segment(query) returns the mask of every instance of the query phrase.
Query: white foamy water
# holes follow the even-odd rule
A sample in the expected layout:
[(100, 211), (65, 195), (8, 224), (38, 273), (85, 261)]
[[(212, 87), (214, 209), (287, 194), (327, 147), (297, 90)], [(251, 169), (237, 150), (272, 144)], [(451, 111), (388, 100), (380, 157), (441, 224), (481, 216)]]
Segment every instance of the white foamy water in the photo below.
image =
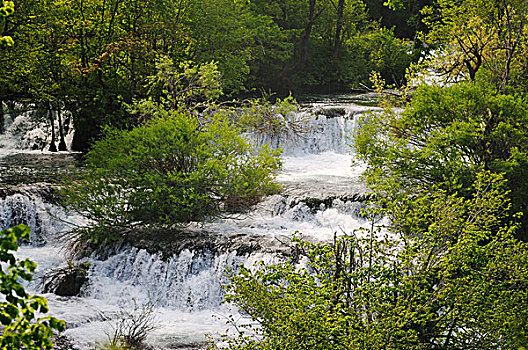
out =
[[(366, 192), (358, 178), (365, 168), (361, 165), (353, 166), (348, 136), (355, 125), (355, 116), (366, 109), (348, 106), (341, 116), (329, 117), (317, 111), (310, 116), (310, 131), (294, 143), (287, 140), (260, 140), (260, 142), (275, 142), (274, 146), (287, 148), (283, 155), (284, 167), (278, 178), (284, 187), (282, 193), (268, 198), (247, 215), (234, 219), (221, 220), (194, 228), (204, 230), (226, 240), (238, 237), (239, 241), (251, 240), (263, 243), (260, 250), (246, 252), (226, 249), (215, 251), (208, 249), (184, 249), (180, 253), (165, 257), (136, 248), (123, 248), (105, 258), (93, 256), (82, 261), (91, 264), (88, 273), (89, 281), (82, 289), (80, 297), (60, 297), (53, 294), (46, 294), (53, 315), (67, 322), (66, 334), (78, 349), (91, 349), (97, 343), (105, 342), (123, 311), (133, 312), (135, 304), (155, 303), (156, 307), (156, 327), (147, 339), (148, 343), (160, 348), (204, 342), (207, 334), (213, 336), (225, 332), (227, 315), (237, 313), (231, 306), (222, 304), (222, 285), (227, 282), (226, 271), (243, 265), (250, 267), (260, 260), (273, 264), (281, 259), (272, 249), (286, 245), (296, 230), (311, 239), (326, 241), (332, 239), (335, 233), (350, 232), (367, 224), (361, 216), (362, 203), (349, 199)], [(81, 225), (82, 218), (69, 215), (60, 209), (28, 194), (15, 194), (0, 200), (0, 229), (22, 222), (29, 224), (35, 233), (33, 244), (21, 247), (19, 257), (28, 257), (37, 262), (38, 266), (35, 280), (27, 286), (34, 294), (42, 291), (41, 279), (47, 272), (67, 264), (57, 233), (67, 230), (67, 220)], [(306, 118), (309, 113), (304, 110), (301, 117)]]
[(311, 154), (305, 154), (298, 156), (283, 156), (283, 169), (277, 179), (282, 182), (290, 182), (295, 181), (300, 182), (309, 181), (314, 181), (334, 183), (351, 180), (357, 180), (365, 170), (364, 164), (353, 164), (352, 160), (352, 156), (350, 152), (344, 153), (339, 153), (328, 151), (323, 153)]
[[(89, 272), (90, 283), (83, 291), (82, 297), (61, 297), (50, 293), (42, 295), (47, 298), (52, 315), (66, 321), (67, 329), (64, 334), (73, 340), (79, 349), (90, 349), (97, 343), (104, 343), (112, 332), (123, 311), (132, 312), (135, 306), (151, 302), (155, 305), (155, 330), (149, 336), (149, 343), (160, 346), (198, 343), (205, 342), (205, 334), (215, 334), (226, 326), (224, 316), (237, 311), (220, 305), (222, 297), (220, 279), (224, 279), (223, 275), (227, 267), (235, 267), (247, 261), (247, 257), (237, 257), (233, 254), (222, 254), (216, 257), (194, 258), (195, 253), (187, 251), (164, 262), (157, 254), (152, 255), (143, 250), (133, 248), (104, 260), (86, 259), (91, 265)], [(67, 264), (60, 247), (49, 245), (38, 248), (22, 246), (17, 255), (21, 258), (32, 258), (38, 265), (34, 280), (27, 288), (33, 293), (39, 293), (44, 272)]]
[[(30, 153), (34, 154), (47, 153), (52, 140), (51, 123), (48, 117), (43, 112), (32, 110), (28, 107), (28, 111), (12, 113), (12, 115), (8, 114), (4, 114), (4, 123), (3, 127), (6, 133), (0, 135), (0, 158), (6, 156), (21, 153)], [(73, 125), (73, 121), (70, 113), (66, 111), (62, 111), (63, 129), (65, 142), (68, 150), (71, 150), (71, 146), (74, 132)], [(54, 111), (54, 125), (56, 133), (55, 143), (58, 147), (59, 139), (59, 127), (58, 120)]]

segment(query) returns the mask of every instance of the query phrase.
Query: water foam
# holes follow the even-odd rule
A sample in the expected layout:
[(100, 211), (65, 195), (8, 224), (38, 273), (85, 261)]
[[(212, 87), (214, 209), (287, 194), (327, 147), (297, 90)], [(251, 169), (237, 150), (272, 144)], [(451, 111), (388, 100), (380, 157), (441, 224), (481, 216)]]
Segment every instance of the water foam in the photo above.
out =
[[(46, 293), (52, 314), (67, 321), (67, 334), (79, 349), (91, 349), (96, 342), (104, 342), (119, 318), (120, 311), (132, 309), (135, 303), (155, 302), (157, 309), (157, 322), (155, 331), (148, 338), (149, 343), (160, 347), (205, 342), (205, 334), (223, 333), (226, 326), (226, 315), (238, 313), (232, 307), (222, 304), (223, 294), (222, 285), (226, 283), (225, 269), (235, 269), (240, 266), (252, 267), (258, 260), (273, 264), (282, 258), (276, 254), (265, 250), (249, 252), (197, 250), (187, 249), (168, 257), (133, 247), (124, 247), (116, 253), (106, 256), (92, 256), (83, 261), (90, 263), (88, 284), (82, 288), (81, 297), (61, 297)], [(335, 233), (350, 232), (367, 224), (360, 214), (364, 204), (347, 199), (365, 190), (357, 179), (363, 170), (363, 166), (352, 167), (348, 135), (355, 126), (355, 118), (363, 109), (352, 108), (342, 115), (330, 117), (321, 112), (299, 114), (299, 118), (310, 117), (309, 132), (297, 141), (260, 139), (260, 143), (271, 142), (277, 147), (287, 147), (283, 156), (284, 168), (278, 178), (284, 185), (283, 193), (270, 197), (246, 217), (222, 220), (204, 225), (200, 228), (224, 237), (263, 237), (288, 244), (288, 240), (297, 230), (316, 240), (331, 240)], [(22, 247), (18, 256), (32, 258), (38, 263), (37, 278), (27, 287), (34, 293), (41, 291), (40, 278), (48, 271), (67, 264), (57, 234), (68, 229), (67, 221), (82, 225), (82, 219), (68, 213), (36, 196), (16, 194), (0, 200), (0, 226), (5, 227), (22, 222), (27, 223), (34, 231), (33, 245)], [(33, 140), (42, 136), (36, 130), (32, 135), (25, 134), (9, 147), (31, 147), (33, 141), (24, 143), (19, 140)], [(4, 145), (13, 141), (6, 141), (14, 132), (0, 137)]]

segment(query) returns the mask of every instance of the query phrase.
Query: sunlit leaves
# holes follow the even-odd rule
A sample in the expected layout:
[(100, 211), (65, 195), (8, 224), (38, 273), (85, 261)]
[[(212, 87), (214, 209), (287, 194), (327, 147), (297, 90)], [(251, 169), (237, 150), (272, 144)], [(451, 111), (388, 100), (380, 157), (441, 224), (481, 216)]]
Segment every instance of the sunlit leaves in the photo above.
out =
[(277, 191), (278, 186), (274, 181), (277, 171), (281, 165), (278, 152), (265, 146), (259, 149), (252, 147), (241, 135), (241, 131), (231, 123), (227, 115), (218, 112), (210, 116), (200, 116), (180, 110), (167, 109), (153, 101), (143, 101), (135, 106), (139, 111), (152, 113), (150, 120), (130, 131), (109, 131), (104, 139), (96, 143), (87, 156), (88, 168), (86, 172), (65, 187), (63, 192), (66, 206), (88, 217), (94, 225), (85, 230), (87, 240), (104, 240), (117, 239), (137, 225), (161, 228), (180, 228), (192, 222), (203, 222), (233, 212), (244, 212), (263, 196)]
[(2, 1), (0, 8), (0, 48), (3, 46), (13, 46), (14, 42), (11, 36), (2, 36), (3, 33), (5, 29), (6, 17), (10, 16), (14, 11), (14, 5), (13, 1)]
[(462, 1), (448, 0), (435, 0), (432, 5), (423, 8), (424, 21), (431, 30), (422, 38), (427, 42), (439, 45), (440, 49), (436, 55), (436, 66), (448, 81), (467, 79), (476, 80), (478, 71), (485, 70), (486, 74), (480, 78), (491, 82), (501, 89), (511, 86), (521, 86), (526, 65), (526, 43), (525, 28), (527, 4), (525, 0), (492, 1), (480, 0)]
[(231, 275), (231, 282), (227, 287), (227, 299), (258, 323), (252, 327), (240, 327), (239, 337), (228, 339), (229, 349), (414, 349), (451, 348), (480, 349), (517, 348), (526, 343), (528, 313), (525, 306), (528, 282), (528, 247), (511, 236), (514, 226), (491, 230), (508, 207), (503, 177), (481, 172), (476, 178), (474, 198), (466, 199), (435, 188), (423, 195), (382, 201), (379, 209), (392, 219), (386, 228), (372, 231), (360, 230), (337, 239), (332, 243), (310, 243), (294, 237), (291, 260), (270, 266), (258, 265)]
[(474, 192), (470, 185), (476, 178), (476, 174), (483, 169), (505, 174), (513, 207), (512, 214), (521, 211), (526, 212), (526, 189), (528, 185), (526, 179), (528, 152), (525, 141), (527, 137), (528, 105), (524, 97), (519, 94), (497, 94), (494, 89), (477, 84), (460, 84), (444, 88), (432, 86), (421, 87), (413, 94), (413, 99), (404, 111), (387, 110), (387, 113), (371, 114), (364, 117), (355, 133), (355, 145), (358, 157), (366, 161), (369, 167), (365, 175), (371, 186), (380, 186), (384, 181), (388, 188), (400, 188), (407, 193), (415, 193), (436, 184), (453, 193), (457, 192), (466, 195)]
[(21, 284), (19, 280), (31, 281), (33, 272), (36, 268), (36, 264), (29, 260), (18, 260), (12, 253), (18, 249), (18, 241), (29, 240), (30, 230), (26, 225), (20, 225), (0, 232), (0, 260), (3, 264), (0, 273), (0, 293), (5, 297), (5, 301), (0, 302), (0, 321), (3, 326), (3, 333), (0, 337), (0, 346), (1, 350), (22, 349), (50, 349), (54, 346), (51, 340), (54, 330), (63, 332), (66, 323), (51, 316), (41, 317), (37, 314), (44, 314), (48, 312), (47, 300), (41, 296), (29, 296)]

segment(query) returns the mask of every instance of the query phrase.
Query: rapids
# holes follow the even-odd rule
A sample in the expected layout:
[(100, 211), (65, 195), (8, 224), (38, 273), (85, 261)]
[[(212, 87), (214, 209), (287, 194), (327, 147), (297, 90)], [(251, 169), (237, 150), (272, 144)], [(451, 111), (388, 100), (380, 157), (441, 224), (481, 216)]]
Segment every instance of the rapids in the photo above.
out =
[[(226, 284), (225, 270), (243, 265), (250, 267), (259, 261), (275, 263), (288, 253), (287, 243), (296, 231), (311, 240), (329, 240), (337, 233), (349, 232), (366, 224), (360, 213), (367, 190), (358, 178), (364, 169), (361, 164), (353, 166), (348, 136), (356, 126), (357, 116), (371, 109), (349, 102), (324, 101), (306, 106), (295, 117), (308, 121), (308, 131), (295, 141), (279, 138), (267, 139), (257, 135), (249, 135), (258, 143), (269, 142), (272, 146), (283, 148), (284, 167), (278, 178), (284, 189), (281, 194), (269, 197), (244, 217), (222, 220), (191, 228), (192, 235), (182, 239), (178, 247), (156, 252), (149, 243), (126, 244), (93, 255), (82, 262), (89, 263), (88, 278), (78, 297), (64, 297), (42, 292), (44, 275), (69, 263), (61, 235), (74, 225), (83, 225), (83, 219), (64, 211), (57, 203), (49, 187), (63, 173), (75, 166), (76, 156), (68, 153), (51, 154), (42, 150), (50, 140), (48, 127), (28, 113), (13, 117), (6, 125), (7, 132), (0, 136), (0, 229), (23, 223), (32, 228), (32, 241), (19, 247), (18, 257), (29, 258), (38, 263), (34, 281), (25, 286), (33, 293), (43, 294), (47, 298), (52, 315), (67, 321), (67, 330), (63, 333), (69, 340), (73, 349), (91, 349), (107, 340), (124, 311), (132, 313), (141, 305), (155, 304), (155, 328), (146, 339), (149, 344), (160, 349), (171, 348), (190, 349), (203, 347), (207, 335), (214, 338), (227, 329), (227, 314), (241, 317), (232, 306), (223, 304), (222, 284)], [(66, 139), (70, 143), (73, 131), (70, 126)]]

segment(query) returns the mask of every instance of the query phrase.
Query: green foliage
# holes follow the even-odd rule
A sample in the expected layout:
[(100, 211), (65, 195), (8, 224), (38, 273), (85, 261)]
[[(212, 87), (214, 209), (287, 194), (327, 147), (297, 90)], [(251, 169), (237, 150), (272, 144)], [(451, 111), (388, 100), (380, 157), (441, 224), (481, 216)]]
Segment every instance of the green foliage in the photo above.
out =
[[(368, 20), (365, 5), (359, 0), (321, 1), (278, 1), (186, 0), (178, 1), (156, 0), (119, 0), (48, 1), (18, 0), (16, 12), (9, 17), (8, 33), (18, 44), (2, 52), (5, 56), (0, 62), (0, 100), (26, 103), (32, 107), (56, 109), (60, 106), (72, 113), (76, 131), (72, 145), (73, 149), (86, 151), (93, 140), (99, 138), (106, 124), (124, 130), (139, 124), (127, 108), (137, 100), (149, 99), (151, 93), (158, 93), (150, 80), (152, 75), (179, 72), (191, 80), (173, 82), (180, 87), (173, 92), (198, 93), (184, 88), (196, 85), (193, 77), (209, 77), (213, 80), (204, 83), (217, 85), (221, 78), (222, 91), (216, 88), (216, 95), (199, 97), (205, 100), (253, 93), (261, 89), (277, 91), (286, 97), (289, 92), (323, 92), (344, 91), (367, 80), (371, 69), (379, 69), (388, 81), (398, 83), (402, 82), (406, 56), (405, 43), (400, 42), (388, 30), (375, 35), (379, 28)], [(190, 96), (179, 96), (180, 100), (188, 100)]]
[(424, 21), (430, 30), (422, 39), (431, 44), (440, 46), (440, 50), (437, 54), (438, 59), (435, 65), (448, 80), (476, 79), (479, 71), (484, 70), (488, 79), (494, 82), (495, 86), (503, 90), (509, 86), (525, 87), (527, 51), (526, 28), (526, 0), (510, 0), (498, 1), (476, 0), (459, 1), (451, 0), (435, 0), (422, 10)]
[(395, 186), (409, 194), (435, 184), (453, 193), (458, 192), (466, 196), (472, 193), (471, 184), (480, 170), (487, 170), (505, 174), (513, 206), (512, 213), (521, 212), (525, 214), (520, 235), (524, 235), (526, 229), (528, 181), (526, 176), (528, 169), (528, 102), (523, 94), (506, 94), (496, 93), (495, 89), (475, 83), (465, 83), (443, 88), (432, 86), (421, 86), (414, 94), (412, 100), (403, 112), (390, 107), (383, 113), (372, 113), (363, 118), (354, 136), (354, 146), (359, 158), (367, 163), (368, 167), (365, 176), (370, 186), (388, 189)]
[(299, 109), (296, 101), (291, 95), (283, 99), (278, 98), (272, 103), (269, 96), (264, 95), (262, 98), (252, 99), (247, 101), (239, 108), (232, 111), (234, 122), (243, 129), (254, 134), (261, 135), (265, 135), (271, 139), (278, 138), (295, 139), (301, 137), (307, 130), (307, 126), (305, 120), (294, 120), (293, 116)]
[(484, 173), (479, 175), (475, 185), (475, 196), (466, 199), (435, 189), (423, 196), (384, 201), (384, 213), (390, 217), (391, 224), (383, 229), (360, 230), (335, 240), (333, 244), (307, 242), (294, 238), (293, 257), (290, 261), (270, 266), (258, 265), (252, 270), (243, 268), (236, 274), (231, 274), (231, 282), (227, 287), (227, 300), (235, 304), (258, 324), (239, 326), (239, 337), (229, 340), (229, 349), (507, 349), (516, 349), (527, 344), (528, 313), (525, 304), (528, 293), (528, 246), (512, 237), (513, 227), (502, 227), (497, 231), (498, 220), (508, 208), (508, 201), (503, 192), (504, 181), (501, 177)]
[(30, 231), (27, 226), (20, 225), (0, 232), (0, 260), (2, 267), (0, 274), (0, 292), (5, 299), (0, 304), (0, 322), (3, 326), (3, 332), (0, 338), (0, 346), (1, 350), (22, 349), (50, 349), (54, 346), (51, 340), (54, 330), (61, 331), (65, 330), (65, 323), (51, 316), (43, 317), (38, 317), (38, 313), (48, 313), (47, 300), (39, 296), (29, 296), (21, 284), (19, 280), (32, 281), (32, 274), (36, 268), (36, 264), (28, 259), (22, 261), (17, 259), (13, 253), (19, 248), (17, 242), (29, 239)]
[(405, 70), (410, 61), (410, 55), (405, 42), (395, 38), (391, 30), (381, 29), (376, 23), (368, 20), (366, 7), (363, 1), (343, 0), (333, 2), (325, 1), (277, 1), (252, 1), (251, 5), (256, 12), (271, 16), (280, 28), (290, 36), (295, 48), (292, 56), (278, 69), (272, 72), (266, 71), (268, 77), (258, 77), (274, 90), (286, 93), (291, 90), (295, 92), (309, 92), (328, 93), (348, 90), (350, 86), (358, 87), (368, 81), (368, 76), (373, 69), (380, 69), (385, 79), (393, 83), (402, 84)]
[(63, 197), (68, 208), (79, 212), (93, 221), (93, 225), (82, 232), (88, 234), (87, 239), (100, 240), (115, 239), (132, 227), (140, 225), (159, 227), (182, 227), (194, 221), (199, 222), (216, 218), (228, 212), (245, 210), (254, 204), (263, 196), (277, 191), (278, 186), (273, 180), (281, 164), (278, 151), (273, 151), (265, 146), (257, 150), (242, 137), (239, 130), (230, 123), (227, 116), (220, 113), (209, 116), (198, 117), (183, 111), (166, 110), (158, 104), (152, 102), (140, 104), (152, 116), (151, 120), (129, 131), (108, 130), (104, 139), (96, 143), (86, 157), (87, 169), (63, 190)]
[(13, 14), (14, 10), (14, 5), (13, 1), (2, 1), (2, 3), (0, 7), (0, 47), (5, 46), (12, 46), (14, 43), (13, 39), (9, 36), (2, 36), (5, 30), (6, 18), (12, 14)]
[(203, 64), (194, 64), (191, 62), (181, 62), (177, 68), (173, 60), (165, 56), (161, 56), (156, 64), (157, 74), (147, 77), (148, 96), (148, 100), (139, 101), (137, 108), (132, 107), (131, 113), (135, 114), (142, 111), (142, 104), (150, 101), (154, 101), (165, 109), (176, 109), (181, 108), (189, 111), (205, 109), (212, 106), (223, 93), (221, 81), (221, 75), (215, 62), (211, 62)]
[(250, 2), (226, 0), (202, 0), (198, 1), (190, 1), (187, 11), (188, 17), (188, 31), (189, 39), (186, 58), (201, 63), (216, 61), (223, 78), (223, 84), (228, 94), (244, 91), (249, 87), (246, 83), (250, 74), (273, 67), (281, 65), (286, 59), (290, 57), (293, 46), (288, 40), (288, 34), (280, 29), (269, 16), (252, 10)]
[(358, 57), (354, 57), (355, 67), (351, 68), (354, 73), (362, 79), (355, 79), (355, 86), (359, 83), (365, 83), (372, 72), (376, 71), (390, 84), (400, 86), (404, 85), (405, 81), (405, 73), (411, 62), (411, 57), (409, 53), (410, 48), (410, 44), (406, 41), (395, 38), (392, 30), (381, 28), (376, 28), (367, 34), (360, 35), (350, 40), (349, 44)]

